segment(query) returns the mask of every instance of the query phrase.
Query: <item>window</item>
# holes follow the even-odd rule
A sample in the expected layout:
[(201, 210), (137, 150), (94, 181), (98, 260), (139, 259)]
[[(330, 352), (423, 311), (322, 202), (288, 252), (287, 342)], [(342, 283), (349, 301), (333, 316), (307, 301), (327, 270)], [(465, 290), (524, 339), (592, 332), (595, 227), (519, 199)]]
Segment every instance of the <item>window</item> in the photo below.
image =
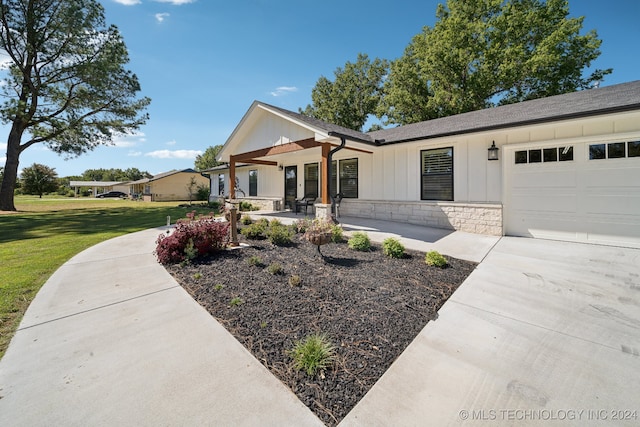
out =
[(334, 196), (339, 192), (337, 184), (337, 161), (333, 160), (331, 165), (331, 169), (330, 196)]
[(314, 199), (318, 197), (318, 187), (319, 169), (317, 163), (310, 164), (304, 164), (304, 197), (310, 197), (314, 198)]
[(563, 147), (556, 147), (540, 149), (523, 150), (515, 152), (515, 164), (540, 163), (551, 163), (561, 161), (573, 161), (573, 146), (565, 146)]
[(571, 146), (568, 146), (564, 147), (559, 147), (559, 161), (573, 161), (573, 147)]
[(339, 160), (339, 173), (340, 181), (339, 190), (343, 195), (344, 198), (358, 198), (358, 159)]
[(545, 163), (548, 162), (554, 162), (558, 160), (558, 149), (556, 148), (546, 148), (548, 149), (543, 149), (543, 159)]
[(249, 196), (257, 196), (258, 188), (258, 175), (257, 170), (250, 170), (249, 173)]
[(640, 141), (630, 141), (626, 142), (621, 142), (599, 143), (589, 145), (589, 158), (590, 160), (623, 158), (638, 157), (640, 156)]
[(425, 150), (421, 151), (421, 200), (442, 200), (453, 201), (453, 147), (444, 148)]
[(225, 175), (223, 174), (219, 174), (218, 177), (218, 195), (224, 195), (225, 191)]

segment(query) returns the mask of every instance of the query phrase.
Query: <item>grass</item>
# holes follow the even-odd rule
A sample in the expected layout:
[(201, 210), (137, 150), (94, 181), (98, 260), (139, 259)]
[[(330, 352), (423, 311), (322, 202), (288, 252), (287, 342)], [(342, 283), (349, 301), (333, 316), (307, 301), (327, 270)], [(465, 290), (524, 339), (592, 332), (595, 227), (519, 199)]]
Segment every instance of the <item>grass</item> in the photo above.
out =
[(310, 376), (314, 376), (317, 372), (328, 368), (333, 362), (335, 358), (335, 348), (325, 334), (314, 334), (307, 337), (303, 340), (296, 341), (293, 348), (289, 353), (293, 359), (295, 368), (299, 370), (304, 370)]
[(166, 225), (168, 215), (173, 223), (193, 210), (206, 215), (211, 209), (195, 205), (187, 208), (179, 207), (180, 202), (157, 202), (151, 203), (106, 199), (47, 197), (42, 198), (23, 196), (17, 196), (15, 200), (17, 212), (0, 212), (0, 318), (0, 359), (3, 355), (28, 306), (38, 291), (54, 271), (76, 254), (100, 242), (122, 235), (150, 228)]

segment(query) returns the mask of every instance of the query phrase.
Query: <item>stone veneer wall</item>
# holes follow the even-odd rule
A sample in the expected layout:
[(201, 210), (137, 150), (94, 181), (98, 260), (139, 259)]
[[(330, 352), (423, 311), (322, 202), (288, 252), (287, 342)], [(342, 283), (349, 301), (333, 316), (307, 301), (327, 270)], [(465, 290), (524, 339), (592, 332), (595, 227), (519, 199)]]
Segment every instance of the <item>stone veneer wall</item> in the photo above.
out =
[[(255, 207), (257, 207), (261, 210), (276, 211), (282, 210), (283, 203), (283, 199), (279, 198), (270, 198), (248, 197), (243, 198), (235, 199), (233, 203), (248, 202)], [(210, 197), (210, 201), (216, 201), (220, 203), (224, 203), (225, 201), (224, 197), (214, 196)]]
[(451, 202), (415, 202), (385, 201), (350, 199), (343, 199), (339, 209), (340, 215), (402, 222), (438, 228), (451, 229), (473, 233), (499, 236), (503, 235), (502, 218), (502, 204)]

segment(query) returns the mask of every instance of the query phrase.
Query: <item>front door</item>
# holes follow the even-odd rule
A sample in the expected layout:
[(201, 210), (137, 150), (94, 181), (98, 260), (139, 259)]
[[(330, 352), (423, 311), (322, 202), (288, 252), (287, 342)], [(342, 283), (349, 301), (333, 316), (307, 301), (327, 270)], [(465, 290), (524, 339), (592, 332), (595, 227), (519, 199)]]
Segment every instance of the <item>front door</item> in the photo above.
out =
[(285, 208), (295, 209), (295, 201), (297, 197), (297, 166), (286, 166), (285, 169)]

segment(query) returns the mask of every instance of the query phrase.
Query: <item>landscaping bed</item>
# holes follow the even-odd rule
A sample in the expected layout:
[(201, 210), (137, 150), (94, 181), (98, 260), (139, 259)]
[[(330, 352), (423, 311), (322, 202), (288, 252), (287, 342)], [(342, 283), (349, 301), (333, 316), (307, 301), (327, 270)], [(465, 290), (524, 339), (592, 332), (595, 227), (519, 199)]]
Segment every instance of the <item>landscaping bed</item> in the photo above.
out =
[[(385, 256), (380, 246), (372, 245), (371, 250), (362, 252), (350, 249), (346, 243), (330, 243), (322, 246), (323, 259), (316, 248), (297, 234), (289, 246), (275, 246), (267, 240), (240, 240), (252, 246), (237, 250), (223, 251), (185, 263), (165, 266), (180, 284), (263, 364), (286, 385), (327, 425), (336, 425), (359, 401), (430, 320), (435, 320), (438, 310), (475, 267), (475, 263), (448, 258), (448, 267), (442, 268), (425, 265), (425, 253), (409, 251), (400, 260)], [(335, 347), (335, 358), (332, 365), (312, 376), (295, 369), (290, 352), (296, 342), (314, 333), (326, 334)], [(277, 273), (275, 264), (279, 264), (281, 271)]]

